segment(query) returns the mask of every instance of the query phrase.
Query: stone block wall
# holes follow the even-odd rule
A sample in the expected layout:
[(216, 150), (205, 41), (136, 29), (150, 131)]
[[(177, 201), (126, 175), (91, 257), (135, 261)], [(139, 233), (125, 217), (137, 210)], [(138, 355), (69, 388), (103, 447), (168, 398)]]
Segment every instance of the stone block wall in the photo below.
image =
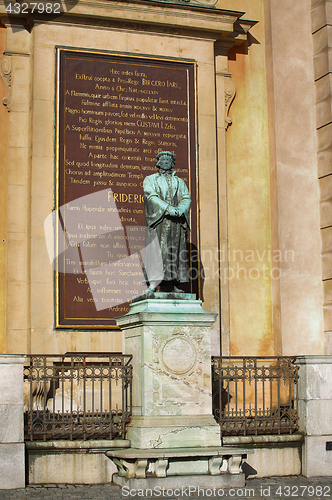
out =
[(332, 433), (332, 387), (331, 383), (332, 375), (332, 361), (331, 356), (301, 356), (297, 358), (297, 363), (300, 367), (298, 388), (299, 392), (299, 417), (300, 431), (304, 434), (305, 438), (302, 453), (302, 474), (307, 477), (326, 476), (330, 476), (332, 468)]
[(331, 195), (332, 179), (332, 56), (332, 0), (312, 0), (312, 9), (311, 14), (312, 24), (316, 94), (316, 121), (318, 145), (318, 173), (321, 196), (320, 204), (321, 214), (322, 258), (322, 271), (324, 294), (324, 307), (325, 353), (332, 354), (332, 199)]
[(0, 489), (24, 488), (25, 484), (25, 466), (24, 435), (23, 414), (24, 416), (23, 399), (23, 369), (24, 357), (19, 355), (0, 355), (0, 458)]

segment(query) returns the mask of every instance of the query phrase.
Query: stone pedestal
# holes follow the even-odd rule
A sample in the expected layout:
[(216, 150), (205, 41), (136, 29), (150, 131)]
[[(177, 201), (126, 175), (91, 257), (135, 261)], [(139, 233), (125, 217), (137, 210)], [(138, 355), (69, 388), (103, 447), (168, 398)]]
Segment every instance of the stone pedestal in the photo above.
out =
[(201, 303), (194, 295), (181, 293), (151, 293), (132, 302), (128, 315), (117, 318), (117, 323), (124, 332), (124, 353), (133, 355), (133, 417), (128, 429), (127, 437), (131, 442), (131, 449), (105, 452), (117, 466), (119, 472), (112, 477), (115, 483), (128, 488), (181, 487), (186, 484), (195, 487), (244, 487), (244, 475), (241, 470), (241, 464), (248, 451), (221, 446), (220, 427), (215, 421), (212, 414), (211, 353), (211, 327), (217, 315), (203, 310)]
[(297, 357), (296, 362), (299, 366), (299, 420), (300, 430), (305, 436), (302, 455), (302, 474), (307, 477), (324, 476), (330, 476), (332, 468), (332, 356), (307, 355)]
[(23, 416), (24, 412), (23, 393), (23, 376), (24, 356), (14, 355), (0, 355), (0, 458), (0, 489), (13, 489), (25, 487), (25, 461)]
[(130, 313), (117, 319), (117, 323), (124, 332), (124, 353), (133, 355), (133, 418), (128, 430), (128, 436), (134, 448), (149, 449), (220, 446), (220, 428), (212, 416), (211, 365), (211, 327), (217, 315), (203, 310), (201, 303), (194, 295), (182, 294), (154, 293), (131, 304)]

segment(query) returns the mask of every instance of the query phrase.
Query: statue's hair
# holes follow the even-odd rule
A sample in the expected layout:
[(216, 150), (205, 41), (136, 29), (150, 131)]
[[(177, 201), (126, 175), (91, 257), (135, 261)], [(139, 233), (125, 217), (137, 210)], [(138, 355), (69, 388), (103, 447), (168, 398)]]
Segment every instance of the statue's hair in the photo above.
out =
[(158, 153), (156, 157), (158, 163), (158, 159), (159, 160), (161, 156), (166, 155), (166, 156), (170, 156), (174, 164), (176, 160), (176, 155), (174, 153), (167, 151), (162, 151)]

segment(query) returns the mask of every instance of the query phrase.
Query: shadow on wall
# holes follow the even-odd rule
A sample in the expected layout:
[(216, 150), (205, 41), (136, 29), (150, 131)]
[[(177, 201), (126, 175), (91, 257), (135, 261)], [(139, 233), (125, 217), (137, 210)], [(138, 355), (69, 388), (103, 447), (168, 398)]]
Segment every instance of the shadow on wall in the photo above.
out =
[(239, 54), (248, 55), (249, 51), (249, 47), (252, 45), (260, 44), (259, 40), (258, 40), (253, 36), (249, 33), (247, 33), (247, 40), (243, 43), (241, 45), (235, 46), (230, 49), (228, 53), (228, 59), (232, 61), (236, 61), (236, 57), (238, 53)]

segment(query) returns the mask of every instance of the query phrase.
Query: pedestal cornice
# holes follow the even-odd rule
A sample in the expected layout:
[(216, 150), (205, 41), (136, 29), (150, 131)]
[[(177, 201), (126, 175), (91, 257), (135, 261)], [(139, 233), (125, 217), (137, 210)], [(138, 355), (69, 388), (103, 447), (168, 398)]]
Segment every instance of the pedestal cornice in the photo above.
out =
[(205, 326), (211, 327), (217, 317), (217, 314), (206, 311), (201, 307), (202, 301), (198, 300), (185, 300), (149, 299), (148, 298), (131, 304), (129, 313), (124, 316), (116, 318), (117, 325), (123, 330), (136, 326), (147, 325), (155, 325), (164, 324), (167, 320), (167, 324)]

